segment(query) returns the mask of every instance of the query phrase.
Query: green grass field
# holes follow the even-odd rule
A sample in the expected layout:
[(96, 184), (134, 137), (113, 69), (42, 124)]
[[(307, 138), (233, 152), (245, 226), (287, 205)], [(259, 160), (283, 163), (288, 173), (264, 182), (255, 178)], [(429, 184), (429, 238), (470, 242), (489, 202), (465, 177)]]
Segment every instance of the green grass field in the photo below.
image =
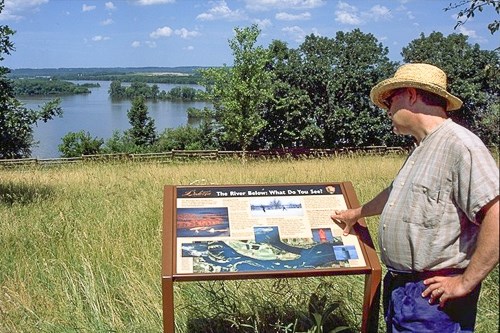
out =
[[(351, 181), (361, 202), (367, 201), (390, 183), (405, 159), (399, 155), (386, 155), (297, 160), (241, 161), (210, 161), (182, 163), (87, 163), (47, 167), (21, 167), (0, 169), (0, 333), (29, 332), (162, 332), (161, 258), (162, 198), (164, 185), (212, 184), (307, 183), (338, 181)], [(176, 332), (305, 332), (311, 323), (306, 310), (311, 296), (326, 297), (328, 303), (340, 301), (341, 305), (329, 319), (329, 326), (347, 325), (353, 333), (359, 329), (362, 311), (363, 278), (359, 276), (253, 280), (217, 282), (181, 282), (175, 284)], [(476, 332), (498, 332), (498, 266), (483, 285)], [(372, 237), (376, 241), (378, 218), (369, 218), (368, 222)], [(378, 330), (385, 331), (382, 321)]]

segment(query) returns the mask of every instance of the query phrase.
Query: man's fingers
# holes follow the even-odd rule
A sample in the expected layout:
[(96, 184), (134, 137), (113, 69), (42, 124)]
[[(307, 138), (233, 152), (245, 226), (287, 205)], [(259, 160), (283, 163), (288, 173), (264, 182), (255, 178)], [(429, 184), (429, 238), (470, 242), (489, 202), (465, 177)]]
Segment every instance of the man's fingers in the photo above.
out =
[(343, 235), (346, 236), (351, 233), (351, 229), (354, 227), (352, 226), (358, 222), (354, 219), (353, 212), (352, 214), (353, 210), (335, 210), (333, 214), (330, 216), (333, 221), (343, 230)]
[(343, 235), (346, 236), (349, 234), (352, 227), (347, 223), (335, 218), (332, 215), (332, 219), (338, 226), (343, 229)]
[(442, 309), (444, 307), (446, 303), (449, 298), (450, 297), (446, 294), (443, 294), (439, 299), (439, 305)]
[(433, 304), (437, 301), (441, 302), (441, 298), (444, 294), (444, 289), (443, 289), (439, 287), (432, 290), (430, 293), (429, 303), (432, 304)]
[(345, 228), (343, 230), (343, 235), (345, 236), (349, 235), (351, 230), (351, 226), (350, 226), (346, 224)]

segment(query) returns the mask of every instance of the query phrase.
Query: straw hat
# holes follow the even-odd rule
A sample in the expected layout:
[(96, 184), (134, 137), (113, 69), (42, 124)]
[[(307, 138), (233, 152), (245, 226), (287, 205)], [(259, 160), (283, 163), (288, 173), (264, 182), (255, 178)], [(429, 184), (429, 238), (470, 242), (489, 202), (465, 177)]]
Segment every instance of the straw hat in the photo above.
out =
[(372, 88), (370, 95), (372, 102), (383, 109), (388, 109), (383, 102), (388, 96), (392, 90), (399, 88), (411, 87), (421, 89), (439, 95), (447, 100), (447, 111), (459, 110), (462, 105), (462, 101), (458, 97), (454, 96), (447, 91), (447, 76), (442, 70), (435, 66), (422, 63), (411, 63), (399, 67), (394, 76), (379, 83)]

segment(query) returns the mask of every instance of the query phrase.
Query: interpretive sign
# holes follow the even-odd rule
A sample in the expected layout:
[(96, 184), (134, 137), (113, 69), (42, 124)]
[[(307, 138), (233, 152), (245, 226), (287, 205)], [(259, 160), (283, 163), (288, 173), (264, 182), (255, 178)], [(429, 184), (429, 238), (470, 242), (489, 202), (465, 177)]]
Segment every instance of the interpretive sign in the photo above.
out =
[[(378, 300), (381, 270), (367, 228), (359, 227), (349, 235), (344, 236), (341, 227), (329, 218), (334, 210), (350, 208), (359, 205), (351, 184), (347, 183), (198, 186), (166, 186), (164, 196), (163, 253), (162, 267), (163, 278), (164, 326), (165, 332), (174, 332), (173, 281), (225, 279), (239, 279), (357, 274), (366, 274), (365, 287), (365, 305), (373, 312), (373, 302)], [(370, 321), (379, 320), (368, 318), (368, 313), (363, 315), (363, 326), (368, 327)]]

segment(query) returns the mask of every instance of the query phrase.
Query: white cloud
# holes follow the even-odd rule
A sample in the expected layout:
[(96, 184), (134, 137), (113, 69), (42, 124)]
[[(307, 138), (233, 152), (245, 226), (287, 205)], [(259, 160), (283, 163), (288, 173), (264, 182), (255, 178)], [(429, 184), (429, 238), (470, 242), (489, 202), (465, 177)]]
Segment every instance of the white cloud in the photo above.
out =
[(117, 8), (114, 4), (114, 3), (110, 1), (111, 2), (106, 2), (105, 4), (105, 8), (108, 10), (115, 10)]
[(272, 26), (272, 22), (268, 19), (264, 19), (262, 20), (258, 19), (254, 19), (253, 22), (256, 23), (261, 30), (266, 29), (268, 27)]
[(384, 6), (378, 5), (373, 6), (369, 10), (365, 11), (361, 11), (356, 7), (346, 2), (339, 1), (336, 7), (335, 16), (335, 21), (342, 23), (340, 24), (355, 25), (359, 25), (364, 24), (371, 21), (390, 20), (393, 16), (388, 8)]
[(457, 26), (457, 30), (461, 33), (472, 38), (477, 38), (477, 34), (476, 34), (475, 30), (470, 30), (466, 28), (462, 25), (458, 27)]
[(194, 50), (194, 46), (186, 46), (188, 47), (184, 47), (183, 49), (189, 51), (193, 51)]
[(109, 25), (114, 23), (114, 21), (110, 18), (107, 19), (100, 22), (101, 25)]
[(245, 0), (246, 4), (246, 8), (253, 10), (263, 11), (275, 9), (296, 9), (294, 10), (309, 9), (316, 8), (324, 5), (327, 2), (324, 0)]
[(82, 7), (82, 11), (85, 12), (92, 11), (96, 9), (96, 6), (94, 5), (89, 5), (83, 4)]
[(280, 12), (276, 14), (275, 17), (278, 20), (288, 21), (303, 20), (308, 20), (311, 18), (311, 14), (308, 12), (306, 12), (298, 14), (291, 14), (284, 12)]
[(361, 23), (362, 22), (358, 14), (358, 9), (354, 6), (352, 6), (347, 3), (340, 1), (337, 5), (337, 9), (335, 12), (335, 21), (345, 24), (356, 25)]
[(355, 13), (351, 13), (339, 11), (335, 11), (335, 21), (342, 23), (342, 24), (357, 25), (361, 23), (361, 19)]
[(458, 26), (457, 29), (458, 32), (467, 36), (479, 43), (487, 43), (488, 41), (487, 39), (477, 34), (475, 30), (472, 30), (468, 29), (462, 25), (460, 26)]
[(215, 2), (212, 8), (211, 7), (208, 11), (198, 15), (196, 18), (203, 21), (209, 21), (221, 19), (232, 20), (239, 20), (247, 18), (242, 11), (238, 10), (232, 11), (227, 5), (226, 1), (222, 0), (221, 1)]
[(44, 4), (49, 2), (49, 0), (7, 0), (3, 3), (5, 4), (5, 9), (14, 10), (24, 10)]
[(30, 11), (34, 11), (38, 10), (38, 7), (49, 2), (49, 0), (7, 0), (3, 3), (5, 5), (3, 10), (0, 14), (0, 21), (4, 21), (11, 20), (16, 21), (25, 18), (24, 12)]
[(371, 19), (375, 21), (383, 20), (387, 20), (392, 18), (392, 15), (390, 11), (387, 7), (379, 5), (375, 5), (367, 12), (363, 14), (367, 16)]
[(103, 41), (109, 40), (110, 38), (111, 37), (100, 36), (102, 35), (97, 35), (93, 37), (92, 36), (92, 41), (98, 42)]
[(139, 48), (141, 46), (141, 42), (139, 41), (133, 41), (131, 45), (133, 48)]
[(157, 46), (156, 42), (154, 41), (146, 41), (145, 43), (148, 47), (152, 48), (156, 48)]
[(180, 28), (182, 29), (177, 29), (175, 30), (175, 34), (185, 39), (192, 37), (197, 37), (199, 34), (199, 32), (195, 31), (190, 31), (184, 28)]
[(150, 34), (150, 37), (155, 39), (163, 37), (168, 37), (172, 35), (173, 31), (174, 30), (167, 26), (164, 27), (160, 28), (159, 28)]
[(358, 11), (357, 7), (353, 6), (348, 3), (341, 1), (339, 1), (337, 5), (337, 7), (339, 10), (354, 11)]
[(145, 6), (150, 5), (165, 4), (169, 3), (173, 3), (176, 1), (174, 0), (135, 0), (135, 4), (136, 3), (139, 5), (143, 5)]
[(306, 35), (305, 31), (301, 28), (297, 26), (293, 26), (289, 27), (286, 27), (281, 30), (286, 33), (295, 41), (299, 43), (303, 41), (304, 40)]
[(150, 33), (150, 37), (154, 39), (156, 39), (164, 37), (169, 37), (175, 34), (181, 38), (186, 39), (199, 36), (201, 34), (197, 31), (190, 31), (185, 28), (177, 29), (173, 29), (167, 26), (164, 27), (160, 28), (159, 28), (154, 31), (155, 32)]

